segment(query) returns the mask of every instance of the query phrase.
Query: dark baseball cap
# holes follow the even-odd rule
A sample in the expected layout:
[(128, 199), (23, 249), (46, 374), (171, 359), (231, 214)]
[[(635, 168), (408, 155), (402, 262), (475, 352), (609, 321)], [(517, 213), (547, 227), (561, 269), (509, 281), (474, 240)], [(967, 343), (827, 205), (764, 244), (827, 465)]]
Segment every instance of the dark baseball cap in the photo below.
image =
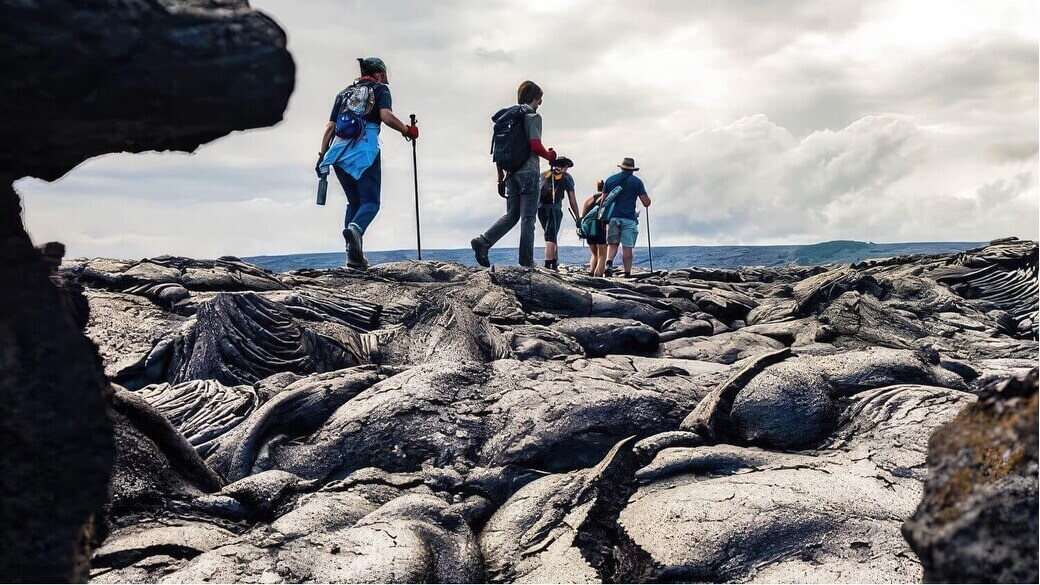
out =
[(362, 75), (370, 74), (376, 72), (381, 72), (388, 75), (388, 71), (384, 62), (380, 58), (372, 57), (367, 58), (358, 58), (360, 68)]

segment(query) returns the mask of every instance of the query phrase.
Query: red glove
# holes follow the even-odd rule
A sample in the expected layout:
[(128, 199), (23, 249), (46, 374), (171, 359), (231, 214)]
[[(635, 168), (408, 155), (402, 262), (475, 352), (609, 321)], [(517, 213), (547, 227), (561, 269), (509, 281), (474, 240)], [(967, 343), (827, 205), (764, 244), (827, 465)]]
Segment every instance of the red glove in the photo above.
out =
[(551, 162), (556, 159), (556, 152), (550, 149), (546, 150), (542, 144), (540, 139), (531, 139), (529, 142), (531, 151)]
[(419, 131), (417, 125), (406, 126), (406, 130), (402, 134), (406, 139), (415, 140), (419, 137)]

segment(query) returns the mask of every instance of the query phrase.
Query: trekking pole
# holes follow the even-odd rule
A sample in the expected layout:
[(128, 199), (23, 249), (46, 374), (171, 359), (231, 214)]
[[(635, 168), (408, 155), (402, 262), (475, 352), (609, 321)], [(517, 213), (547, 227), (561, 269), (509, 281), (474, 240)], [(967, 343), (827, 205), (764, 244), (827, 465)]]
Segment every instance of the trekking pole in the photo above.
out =
[[(413, 157), (413, 175), (415, 195), (416, 240), (418, 261), (422, 261), (421, 236), (420, 223), (419, 196), (417, 170), (416, 140), (412, 139)], [(417, 121), (415, 114), (410, 114), (410, 121), (412, 126), (417, 126)]]
[(649, 208), (645, 206), (647, 229), (647, 242), (649, 259), (650, 271), (654, 272), (653, 263), (651, 236), (651, 232), (649, 213)]

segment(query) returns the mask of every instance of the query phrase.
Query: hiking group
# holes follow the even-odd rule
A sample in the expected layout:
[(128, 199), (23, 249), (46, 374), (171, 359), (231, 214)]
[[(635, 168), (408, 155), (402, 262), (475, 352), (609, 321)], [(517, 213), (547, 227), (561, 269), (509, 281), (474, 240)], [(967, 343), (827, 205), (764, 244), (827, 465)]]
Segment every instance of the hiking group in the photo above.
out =
[[(563, 220), (563, 201), (565, 197), (579, 237), (586, 240), (590, 250), (589, 272), (595, 276), (613, 276), (613, 261), (620, 247), (625, 277), (631, 276), (633, 253), (639, 230), (637, 199), (647, 208), (652, 204), (644, 185), (634, 173), (639, 170), (632, 158), (624, 158), (617, 173), (599, 182), (595, 193), (587, 198), (579, 211), (574, 180), (569, 171), (575, 163), (542, 144), (542, 116), (537, 112), (544, 99), (543, 90), (532, 81), (524, 81), (517, 90), (517, 104), (503, 109), (493, 116), (494, 129), (491, 152), (498, 173), (498, 194), (505, 199), (506, 212), (481, 234), (470, 240), (477, 264), (489, 268), (489, 250), (520, 222), (519, 265), (534, 268), (535, 220), (541, 224), (545, 243), (544, 268), (558, 270), (558, 237)], [(363, 236), (380, 208), (381, 167), (378, 137), (383, 124), (400, 133), (408, 141), (418, 140), (419, 132), (414, 120), (407, 126), (393, 114), (387, 67), (380, 58), (358, 58), (361, 76), (337, 95), (321, 140), (316, 169), (319, 179), (318, 203), (324, 205), (327, 176), (332, 168), (348, 199), (343, 230), (349, 268), (363, 270), (369, 267), (363, 251)], [(549, 162), (550, 170), (541, 173), (541, 158)]]

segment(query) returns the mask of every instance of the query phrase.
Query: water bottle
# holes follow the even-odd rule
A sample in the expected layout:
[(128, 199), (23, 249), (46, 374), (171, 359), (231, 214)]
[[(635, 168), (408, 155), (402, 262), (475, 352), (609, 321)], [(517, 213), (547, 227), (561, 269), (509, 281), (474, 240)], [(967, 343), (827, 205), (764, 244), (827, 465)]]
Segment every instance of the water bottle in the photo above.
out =
[(317, 205), (324, 206), (326, 202), (328, 177), (324, 174), (319, 180), (316, 201)]

